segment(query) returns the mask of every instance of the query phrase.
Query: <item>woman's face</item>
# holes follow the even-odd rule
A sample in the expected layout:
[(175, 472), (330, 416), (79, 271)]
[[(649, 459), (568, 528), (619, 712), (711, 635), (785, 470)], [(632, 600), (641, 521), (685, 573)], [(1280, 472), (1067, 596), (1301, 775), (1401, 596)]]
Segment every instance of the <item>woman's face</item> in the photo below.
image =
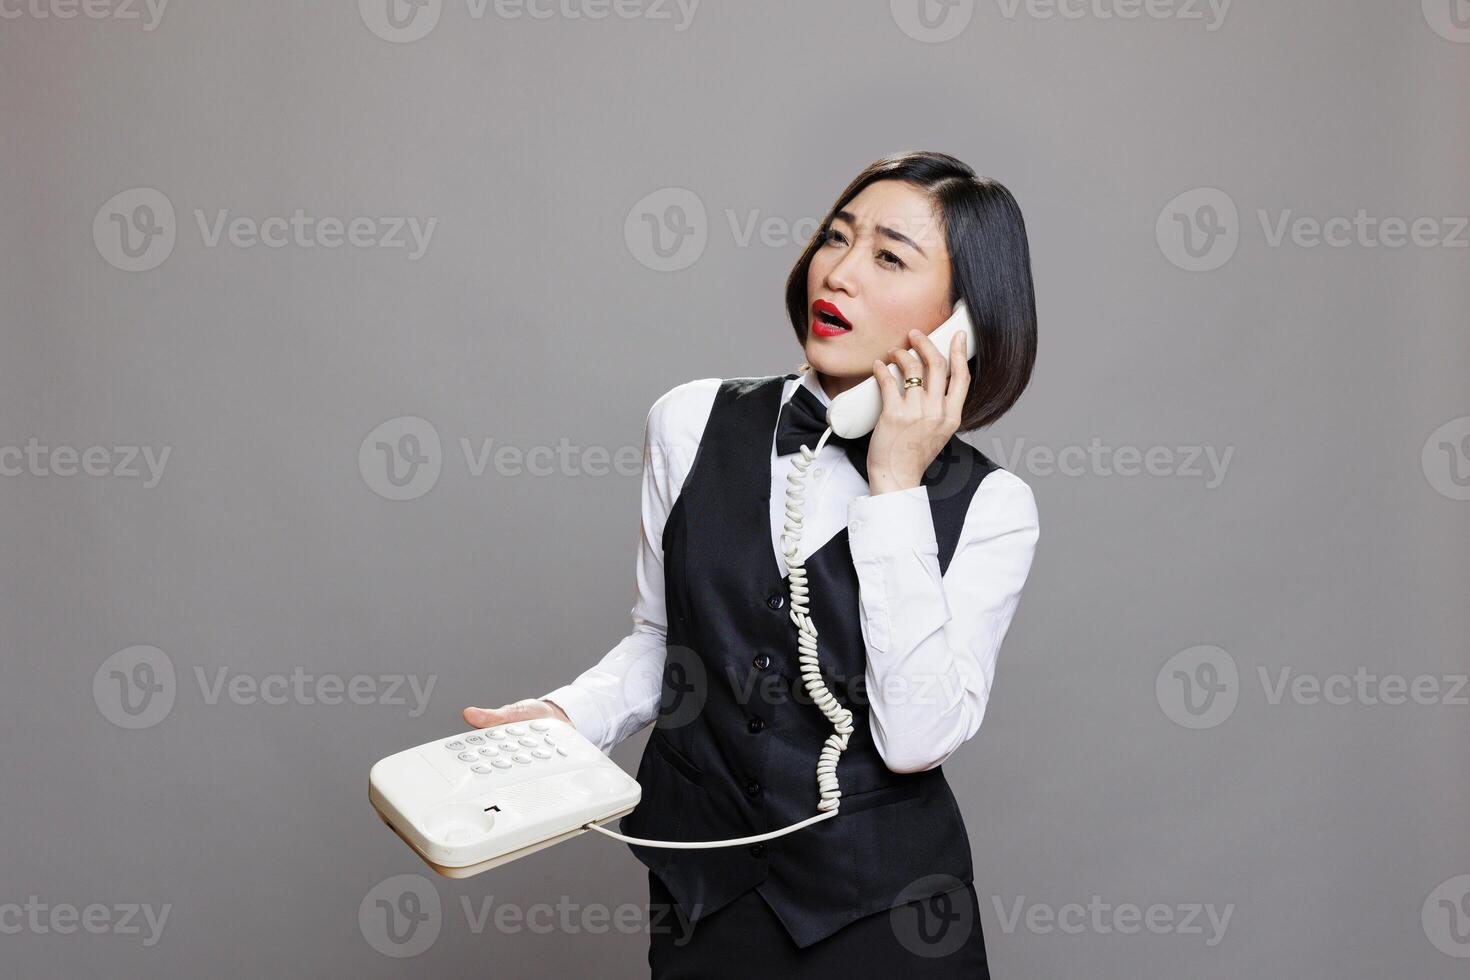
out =
[[(950, 263), (941, 221), (929, 197), (914, 185), (898, 180), (879, 180), (867, 186), (834, 217), (810, 264), (807, 281), (809, 327), (804, 349), (806, 359), (820, 375), (829, 398), (873, 376), (872, 360), (890, 361), (889, 348), (909, 349), (908, 331), (915, 328), (927, 334), (943, 323), (952, 312)], [(833, 324), (833, 320), (845, 321), (849, 328)]]

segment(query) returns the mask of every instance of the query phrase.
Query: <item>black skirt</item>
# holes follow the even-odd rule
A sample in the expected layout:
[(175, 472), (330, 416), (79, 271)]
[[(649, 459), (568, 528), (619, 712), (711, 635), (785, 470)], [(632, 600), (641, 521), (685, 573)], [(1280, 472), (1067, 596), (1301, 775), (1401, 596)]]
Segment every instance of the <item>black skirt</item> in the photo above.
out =
[(807, 948), (798, 947), (755, 887), (691, 927), (656, 874), (648, 871), (651, 980), (748, 980), (753, 976), (810, 980), (853, 980), (858, 977), (894, 975), (906, 980), (990, 980), (977, 898), (972, 882), (963, 888), (862, 917)]

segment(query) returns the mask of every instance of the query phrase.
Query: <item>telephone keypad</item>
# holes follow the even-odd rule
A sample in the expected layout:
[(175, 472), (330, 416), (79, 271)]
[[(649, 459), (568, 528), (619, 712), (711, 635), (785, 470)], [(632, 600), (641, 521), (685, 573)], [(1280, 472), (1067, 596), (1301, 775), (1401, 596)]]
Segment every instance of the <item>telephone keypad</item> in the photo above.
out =
[(529, 727), (517, 724), (461, 736), (443, 743), (444, 748), (455, 753), (456, 760), (463, 762), (476, 774), (485, 775), (519, 766), (530, 766), (539, 761), (570, 757), (570, 752), (556, 743), (551, 733), (551, 725), (544, 722), (532, 722)]

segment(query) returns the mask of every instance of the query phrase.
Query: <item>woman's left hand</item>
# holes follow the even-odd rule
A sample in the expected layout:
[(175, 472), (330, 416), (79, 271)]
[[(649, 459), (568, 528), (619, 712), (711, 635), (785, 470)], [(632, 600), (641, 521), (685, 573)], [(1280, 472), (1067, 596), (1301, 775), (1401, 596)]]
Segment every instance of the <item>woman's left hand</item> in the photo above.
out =
[(970, 381), (964, 332), (957, 333), (950, 344), (949, 363), (954, 367), (946, 379), (946, 364), (937, 346), (920, 330), (911, 330), (909, 335), (914, 351), (890, 347), (887, 359), (898, 366), (903, 377), (923, 377), (923, 387), (903, 388), (893, 377), (884, 360), (874, 359), (873, 371), (882, 395), (883, 409), (870, 441), (867, 461), (869, 489), (873, 495), (920, 486), (925, 471), (959, 428)]

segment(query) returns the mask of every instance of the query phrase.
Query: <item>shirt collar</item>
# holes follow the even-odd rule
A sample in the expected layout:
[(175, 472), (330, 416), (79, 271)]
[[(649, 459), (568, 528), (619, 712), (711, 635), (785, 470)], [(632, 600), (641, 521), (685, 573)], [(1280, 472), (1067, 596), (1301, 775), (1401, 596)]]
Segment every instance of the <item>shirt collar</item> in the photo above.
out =
[(815, 370), (810, 369), (805, 372), (798, 374), (796, 381), (787, 383), (782, 401), (783, 405), (788, 400), (793, 397), (798, 387), (805, 387), (817, 397), (824, 407), (830, 407), (831, 400), (822, 387), (818, 380)]

